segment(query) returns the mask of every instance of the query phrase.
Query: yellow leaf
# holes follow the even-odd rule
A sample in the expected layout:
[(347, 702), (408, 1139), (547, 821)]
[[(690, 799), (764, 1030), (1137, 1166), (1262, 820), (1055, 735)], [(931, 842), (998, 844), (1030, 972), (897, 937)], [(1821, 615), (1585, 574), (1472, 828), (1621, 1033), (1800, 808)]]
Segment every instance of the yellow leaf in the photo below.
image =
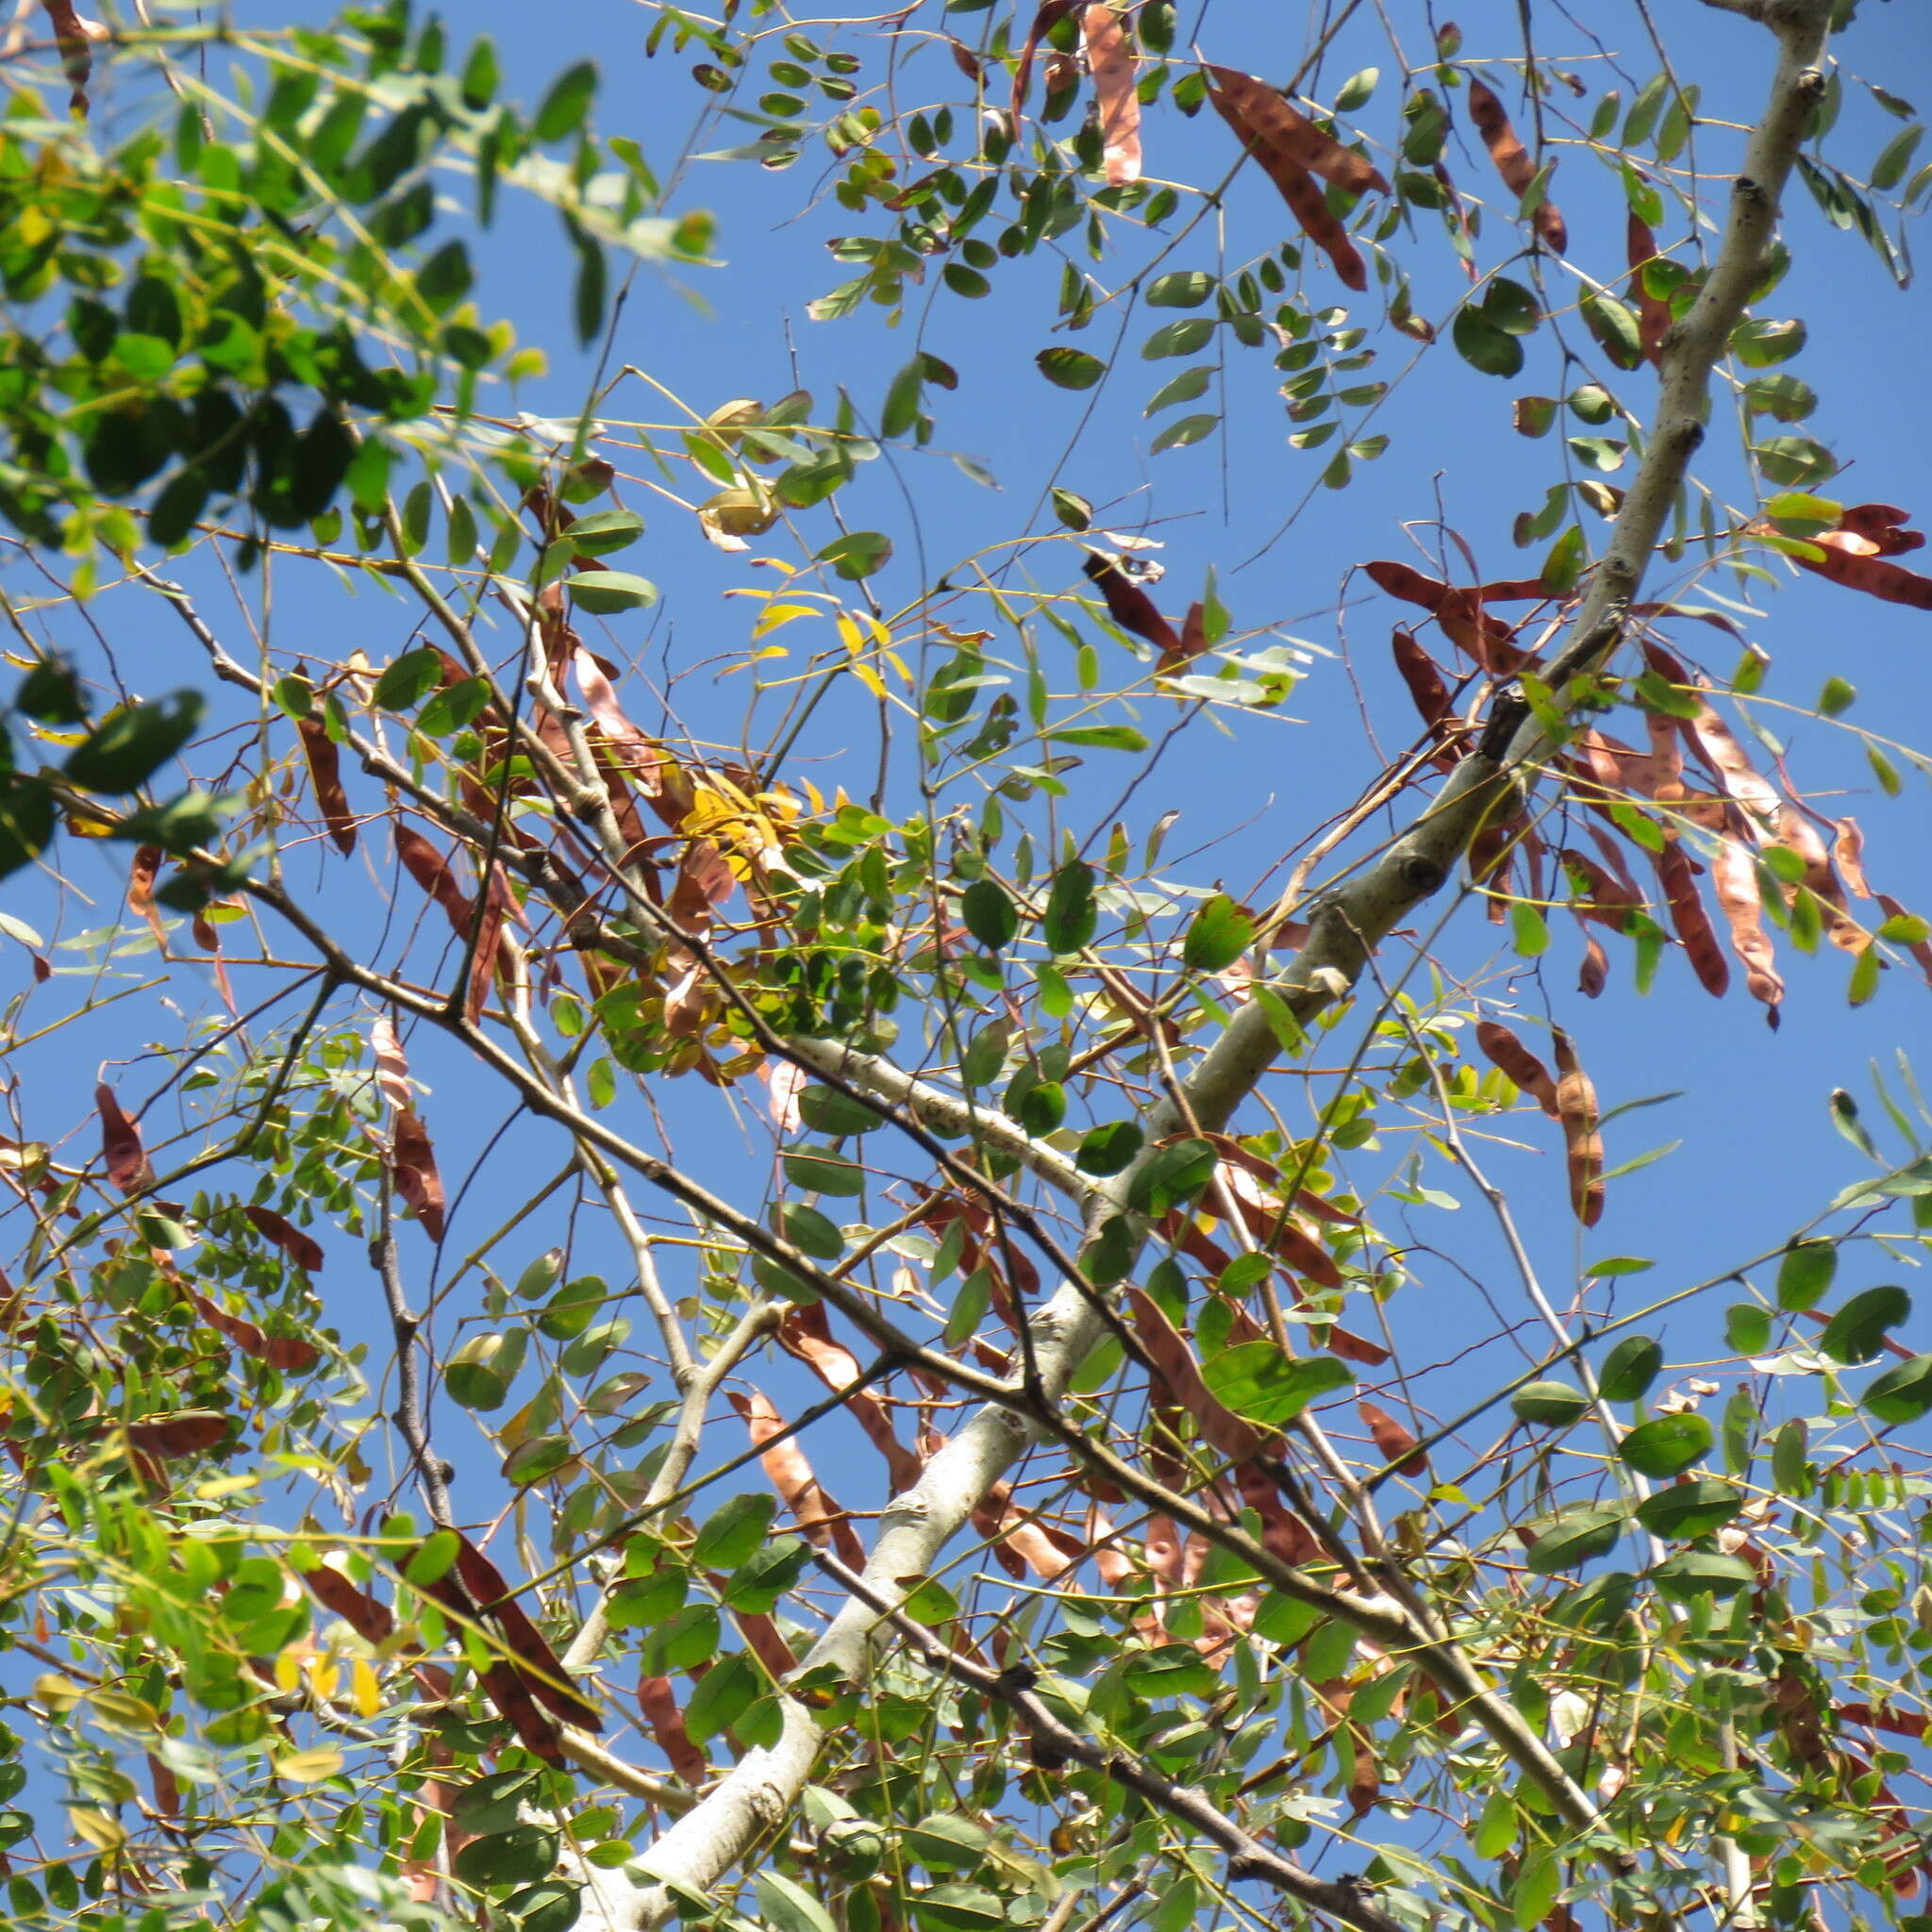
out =
[(93, 1691), (89, 1701), (92, 1709), (110, 1724), (128, 1728), (150, 1730), (159, 1728), (159, 1715), (154, 1706), (145, 1700), (128, 1693), (108, 1690)]
[(297, 1649), (283, 1649), (275, 1659), (274, 1673), (278, 1689), (287, 1693), (292, 1693), (298, 1689), (306, 1657), (305, 1653)]
[(231, 1474), (211, 1479), (196, 1486), (194, 1493), (198, 1499), (213, 1501), (257, 1487), (259, 1478), (252, 1474)]
[(343, 1755), (339, 1749), (324, 1747), (290, 1753), (274, 1760), (275, 1774), (287, 1780), (299, 1783), (318, 1782), (340, 1773), (343, 1762)]
[(351, 1701), (359, 1715), (366, 1718), (374, 1716), (382, 1707), (383, 1700), (379, 1682), (375, 1671), (367, 1659), (357, 1657), (352, 1664)]
[(87, 1807), (68, 1807), (68, 1816), (75, 1836), (102, 1852), (114, 1853), (126, 1843), (127, 1833), (116, 1820), (103, 1811)]
[(810, 605), (774, 601), (767, 604), (752, 629), (752, 639), (758, 640), (796, 618), (824, 614)]
[(60, 1716), (73, 1709), (84, 1694), (84, 1687), (60, 1673), (46, 1673), (35, 1678), (32, 1689), (33, 1695), (54, 1715)]

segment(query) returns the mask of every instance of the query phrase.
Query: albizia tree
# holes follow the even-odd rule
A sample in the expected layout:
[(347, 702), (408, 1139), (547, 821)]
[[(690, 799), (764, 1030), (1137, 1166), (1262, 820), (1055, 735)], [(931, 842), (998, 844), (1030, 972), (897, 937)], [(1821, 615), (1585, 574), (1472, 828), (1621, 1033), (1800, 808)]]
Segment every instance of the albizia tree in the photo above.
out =
[[(99, 1927), (768, 1925), (783, 1932), (1245, 1926), (1925, 1925), (1926, 1478), (1911, 1427), (1932, 1406), (1902, 1274), (1932, 1224), (1932, 1163), (1913, 1093), (1832, 1103), (1862, 1179), (1780, 1174), (1742, 1208), (1751, 1239), (1707, 1282), (1589, 1239), (1615, 1190), (1578, 1020), (1614, 981), (1654, 1001), (1882, 1002), (1920, 1026), (1929, 928), (1883, 885), (1923, 854), (1924, 769), (1840, 679), (1777, 698), (1746, 607), (1698, 598), (1706, 579), (1932, 608), (1904, 508), (1849, 500), (1785, 299), (1873, 248), (1902, 282), (1919, 126), (1906, 100), (1840, 73), (1854, 0), (1718, 0), (1685, 20), (1493, 8), (1479, 46), (1414, 8), (1330, 7), (1296, 46), (1273, 9), (928, 0), (858, 21), (650, 8), (518, 102), (490, 40), (395, 3), (275, 31), (137, 3), (99, 25), (51, 0), (16, 13), (0, 142), (0, 484), (9, 674), (0, 829), (8, 951), (0, 1828), (14, 1921)], [(1163, 588), (1140, 504), (1094, 502), (1047, 429), (970, 551), (919, 510), (977, 408), (972, 357), (999, 358), (999, 407), (1146, 410), (1154, 453), (1228, 436), (1287, 404), (1271, 459), (1284, 522), (1470, 388), (1514, 398), (1510, 463), (1548, 458), (1538, 508), (1415, 547), (1366, 516), (1348, 592), (1364, 724), (1356, 776), (1254, 845), (1176, 848), (1167, 775), (1191, 755), (1259, 798), (1312, 654), (1218, 587)], [(677, 395), (629, 326), (662, 271), (701, 290), (720, 234), (688, 198), (700, 149), (760, 222), (810, 222), (851, 275), (774, 303), (891, 346), (870, 380), (777, 399)], [(569, 399), (485, 299), (503, 271), (568, 283), (592, 378)], [(1879, 798), (1870, 854), (1783, 738), (1791, 713), (1833, 720)], [(1752, 81), (1751, 115), (1712, 119), (1677, 35)], [(679, 677), (642, 662), (682, 610)]]

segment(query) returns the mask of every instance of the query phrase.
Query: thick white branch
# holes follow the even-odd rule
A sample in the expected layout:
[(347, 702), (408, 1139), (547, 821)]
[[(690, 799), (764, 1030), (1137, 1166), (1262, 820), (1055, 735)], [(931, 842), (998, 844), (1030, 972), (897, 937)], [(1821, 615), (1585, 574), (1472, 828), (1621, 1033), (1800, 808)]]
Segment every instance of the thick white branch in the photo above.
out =
[[(1712, 370), (1762, 273), (1783, 185), (1824, 81), (1819, 67), (1830, 13), (1829, 0), (1763, 0), (1753, 10), (1777, 33), (1781, 53), (1766, 112), (1749, 141), (1722, 245), (1695, 308), (1666, 340), (1654, 432), (1585, 601), (1554, 664), (1567, 676), (1597, 669), (1609, 658), (1703, 430)], [(1276, 991), (1304, 1020), (1349, 994), (1374, 950), (1395, 925), (1449, 881), (1476, 830), (1507, 808), (1554, 748), (1546, 727), (1527, 718), (1507, 739), (1464, 759), (1436, 800), (1381, 858), (1318, 908), (1307, 942), (1276, 977)], [(824, 1737), (809, 1711), (788, 1701), (779, 1741), (751, 1753), (639, 1860), (655, 1880), (612, 1906), (609, 1887), (599, 1901), (611, 1927), (656, 1928), (673, 1914), (672, 1890), (704, 1895), (783, 1818), (811, 1774)], [(874, 1604), (899, 1605), (1030, 1441), (1032, 1432), (1010, 1409), (987, 1405), (968, 1419), (926, 1465), (918, 1482), (888, 1506), (863, 1579)], [(1589, 1829), (1598, 1814), (1537, 1736), (1455, 1646), (1387, 1599), (1373, 1607), (1377, 1635), (1407, 1641), (1434, 1678), (1556, 1802), (1574, 1828)], [(1185, 1106), (1203, 1128), (1219, 1129), (1272, 1064), (1278, 1050), (1265, 1012), (1250, 1002), (1186, 1079)], [(1088, 1292), (1064, 1282), (1034, 1317), (1039, 1388), (1057, 1401), (1103, 1329)], [(802, 1669), (831, 1667), (855, 1683), (868, 1676), (879, 1611), (854, 1597), (803, 1659)], [(1088, 1235), (1125, 1207), (1133, 1171), (1093, 1192)], [(1182, 1108), (1170, 1099), (1151, 1112), (1149, 1146), (1182, 1126)]]

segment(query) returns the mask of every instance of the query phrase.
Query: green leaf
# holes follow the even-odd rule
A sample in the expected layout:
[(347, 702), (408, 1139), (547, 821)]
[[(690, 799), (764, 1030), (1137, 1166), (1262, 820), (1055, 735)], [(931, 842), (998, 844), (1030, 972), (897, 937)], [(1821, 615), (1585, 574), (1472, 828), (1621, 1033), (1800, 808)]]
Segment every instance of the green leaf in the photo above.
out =
[(1674, 1476), (1706, 1457), (1715, 1441), (1715, 1433), (1708, 1420), (1695, 1412), (1683, 1412), (1656, 1418), (1634, 1428), (1624, 1440), (1619, 1450), (1623, 1460), (1644, 1475), (1658, 1478)]
[(1218, 414), (1191, 414), (1167, 425), (1155, 439), (1150, 448), (1150, 454), (1159, 454), (1168, 449), (1190, 446), (1203, 440), (1217, 427), (1221, 420)]
[(1510, 1894), (1512, 1918), (1519, 1932), (1530, 1932), (1550, 1914), (1562, 1882), (1562, 1870), (1553, 1846), (1538, 1843), (1525, 1854), (1516, 1873)]
[(1212, 336), (1215, 325), (1209, 318), (1189, 318), (1165, 325), (1155, 331), (1142, 347), (1141, 354), (1144, 359), (1156, 359), (1192, 354), (1204, 347)]
[(1057, 346), (1038, 352), (1035, 358), (1038, 367), (1048, 381), (1060, 388), (1074, 391), (1083, 391), (1094, 387), (1107, 373), (1107, 365), (1091, 354), (1064, 346)]
[(981, 1863), (991, 1837), (987, 1828), (956, 1812), (935, 1813), (906, 1828), (902, 1841), (908, 1856), (935, 1873), (974, 1872)]
[(1662, 1539), (1689, 1540), (1714, 1533), (1740, 1514), (1744, 1502), (1742, 1491), (1728, 1483), (1708, 1478), (1670, 1486), (1644, 1499), (1636, 1508), (1637, 1519), (1647, 1531)]
[(1109, 1177), (1123, 1172), (1131, 1164), (1143, 1143), (1142, 1130), (1133, 1121), (1124, 1121), (1094, 1127), (1084, 1136), (1074, 1155), (1075, 1164), (1082, 1173), (1100, 1178)]
[(1182, 961), (1189, 971), (1219, 974), (1242, 957), (1253, 941), (1257, 929), (1256, 923), (1241, 906), (1226, 893), (1217, 893), (1200, 906), (1183, 940)]
[(1920, 1354), (1877, 1375), (1865, 1389), (1860, 1399), (1866, 1409), (1881, 1424), (1891, 1425), (1915, 1422), (1932, 1409), (1932, 1354)]
[(1829, 1290), (1839, 1266), (1837, 1245), (1829, 1241), (1814, 1240), (1795, 1242), (1788, 1246), (1779, 1263), (1776, 1284), (1776, 1296), (1779, 1308), (1786, 1312), (1802, 1312), (1814, 1307)]
[(424, 707), (417, 720), (418, 728), (430, 737), (446, 737), (465, 728), (483, 713), (491, 702), (491, 689), (483, 677), (473, 676), (464, 678), (436, 692)]
[(583, 1888), (560, 1879), (551, 1879), (518, 1890), (501, 1904), (500, 1914), (523, 1932), (571, 1932), (580, 1915)]
[(534, 1824), (519, 1824), (508, 1829), (474, 1839), (456, 1853), (451, 1865), (456, 1877), (465, 1885), (480, 1888), (528, 1883), (546, 1877), (555, 1866), (561, 1846), (558, 1833)]
[(441, 682), (442, 672), (441, 656), (434, 648), (423, 647), (406, 653), (385, 668), (375, 685), (372, 701), (379, 708), (400, 711), (412, 708)]
[(817, 554), (818, 560), (831, 563), (840, 576), (849, 581), (860, 581), (875, 573), (891, 558), (892, 546), (890, 539), (881, 533), (871, 531), (857, 531), (843, 535), (824, 546)]
[(732, 1498), (713, 1512), (698, 1529), (692, 1544), (692, 1560), (700, 1567), (712, 1570), (734, 1570), (745, 1563), (765, 1540), (776, 1507), (775, 1498), (769, 1493), (745, 1493)]
[(1544, 1575), (1555, 1574), (1608, 1553), (1624, 1530), (1625, 1517), (1621, 1508), (1588, 1504), (1560, 1513), (1557, 1517), (1534, 1525), (1538, 1541), (1526, 1553), (1525, 1563), (1531, 1573)]
[(1780, 1494), (1801, 1500), (1809, 1494), (1814, 1485), (1808, 1456), (1808, 1428), (1804, 1421), (1795, 1419), (1783, 1424), (1774, 1432), (1772, 1441), (1772, 1463), (1774, 1483)]
[(1149, 741), (1140, 730), (1126, 725), (1104, 725), (1100, 726), (1074, 726), (1056, 729), (1044, 734), (1049, 741), (1085, 747), (1140, 752), (1147, 749)]
[(1511, 1396), (1511, 1408), (1520, 1421), (1541, 1425), (1568, 1426), (1580, 1418), (1589, 1407), (1588, 1398), (1582, 1391), (1561, 1381), (1546, 1379), (1527, 1383)]
[(730, 1728), (764, 1690), (764, 1681), (753, 1660), (743, 1653), (734, 1652), (720, 1657), (703, 1676), (682, 1711), (686, 1732), (697, 1743)]
[(1654, 1338), (1639, 1334), (1624, 1338), (1608, 1352), (1598, 1372), (1599, 1391), (1606, 1400), (1620, 1403), (1635, 1402), (1642, 1396), (1663, 1368), (1662, 1349)]
[(584, 555), (600, 556), (626, 547), (643, 533), (644, 520), (635, 512), (623, 510), (598, 511), (576, 519), (568, 531), (565, 540), (572, 550)]
[(830, 1262), (839, 1259), (844, 1252), (844, 1239), (837, 1225), (815, 1208), (800, 1203), (784, 1203), (777, 1209), (778, 1224), (786, 1239), (802, 1253), (815, 1259)]
[(797, 1187), (840, 1198), (851, 1198), (862, 1193), (865, 1184), (864, 1170), (853, 1163), (837, 1158), (824, 1149), (806, 1148), (785, 1153), (782, 1158), (787, 1176)]
[(921, 1932), (991, 1932), (1013, 1924), (1002, 1897), (981, 1887), (947, 1881), (914, 1894), (911, 1900), (915, 1921)]
[(528, 1486), (546, 1479), (574, 1458), (575, 1447), (569, 1437), (561, 1435), (544, 1435), (523, 1441), (503, 1459), (502, 1474), (506, 1479), (521, 1486)]
[(1524, 368), (1524, 353), (1517, 338), (1498, 326), (1485, 307), (1467, 303), (1457, 312), (1452, 328), (1452, 340), (1459, 355), (1479, 372), (1505, 378), (1514, 377)]
[(1710, 1551), (1680, 1551), (1650, 1574), (1661, 1592), (1678, 1601), (1689, 1601), (1702, 1595), (1729, 1596), (1755, 1581), (1755, 1573), (1744, 1559)]
[(727, 1578), (722, 1594), (728, 1607), (750, 1614), (768, 1614), (795, 1583), (809, 1558), (809, 1547), (800, 1539), (783, 1536), (774, 1539), (756, 1551)]
[(66, 758), (63, 774), (76, 787), (94, 793), (122, 795), (134, 791), (194, 736), (204, 711), (200, 694), (183, 689), (154, 702), (137, 702), (112, 711)]
[(1150, 417), (1164, 408), (1177, 403), (1193, 400), (1205, 393), (1211, 381), (1214, 372), (1209, 365), (1197, 365), (1182, 372), (1163, 386), (1143, 408), (1143, 415)]
[(1286, 1424), (1319, 1397), (1355, 1382), (1347, 1367), (1332, 1356), (1296, 1357), (1285, 1355), (1272, 1340), (1238, 1343), (1210, 1356), (1203, 1365), (1203, 1377), (1211, 1393), (1228, 1408), (1257, 1425), (1274, 1427)]
[(1911, 1299), (1902, 1286), (1883, 1285), (1864, 1291), (1853, 1297), (1831, 1317), (1819, 1340), (1820, 1350), (1841, 1364), (1857, 1365), (1873, 1359), (1883, 1350), (1887, 1334), (1909, 1317)]
[(1603, 291), (1591, 290), (1580, 296), (1579, 308), (1588, 327), (1610, 360), (1621, 369), (1635, 370), (1643, 360), (1641, 327), (1636, 312), (1624, 302)]
[(1056, 486), (1050, 493), (1056, 514), (1062, 525), (1082, 532), (1091, 526), (1092, 516), (1092, 504), (1088, 499), (1074, 491)]
[(756, 1890), (761, 1917), (776, 1932), (839, 1932), (836, 1924), (821, 1904), (798, 1883), (780, 1873), (767, 1870), (757, 1874)]
[(899, 437), (912, 429), (919, 420), (924, 370), (924, 356), (916, 356), (897, 373), (889, 388), (880, 417), (880, 435), (889, 439)]
[(834, 1089), (822, 1086), (810, 1086), (801, 1090), (797, 1097), (800, 1118), (812, 1131), (842, 1138), (870, 1132), (888, 1124), (883, 1116)]
[(402, 1566), (402, 1574), (406, 1580), (417, 1588), (426, 1588), (439, 1582), (453, 1567), (460, 1552), (462, 1541), (454, 1530), (441, 1529), (434, 1532)]
[(560, 142), (575, 132), (586, 117), (596, 91), (599, 76), (595, 64), (585, 59), (567, 68), (551, 86), (537, 112), (532, 130), (540, 142)]
[(1075, 859), (1061, 869), (1054, 877), (1041, 921), (1041, 934), (1050, 951), (1058, 957), (1079, 952), (1091, 940), (1097, 926), (1093, 870), (1083, 861)]
[(1184, 1138), (1157, 1148), (1136, 1173), (1129, 1193), (1130, 1206), (1153, 1216), (1162, 1215), (1172, 1207), (1203, 1191), (1211, 1182), (1218, 1158), (1212, 1143), (1203, 1139)]
[(658, 601), (658, 588), (648, 580), (629, 573), (601, 570), (579, 573), (565, 579), (565, 587), (572, 602), (591, 614), (608, 614), (628, 609), (647, 608)]
[(1019, 913), (1009, 896), (996, 881), (983, 877), (967, 888), (961, 898), (961, 915), (970, 934), (991, 952), (1000, 952), (1015, 938), (1019, 929)]
[(1757, 1303), (1736, 1303), (1727, 1307), (1725, 1333), (1727, 1345), (1740, 1356), (1752, 1357), (1762, 1354), (1770, 1343), (1771, 1313)]
[(1144, 297), (1149, 306), (1191, 308), (1200, 307), (1212, 295), (1217, 285), (1215, 277), (1202, 271), (1177, 271), (1159, 275), (1149, 285)]

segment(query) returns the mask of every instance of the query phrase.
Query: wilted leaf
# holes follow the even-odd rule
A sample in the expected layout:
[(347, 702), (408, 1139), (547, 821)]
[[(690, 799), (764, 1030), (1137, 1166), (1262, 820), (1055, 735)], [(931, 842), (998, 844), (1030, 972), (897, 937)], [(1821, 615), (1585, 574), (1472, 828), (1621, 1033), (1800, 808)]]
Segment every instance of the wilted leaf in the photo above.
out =
[(1536, 1101), (1550, 1118), (1561, 1119), (1556, 1083), (1541, 1061), (1511, 1030), (1495, 1022), (1484, 1021), (1477, 1024), (1474, 1035), (1482, 1051), (1511, 1083)]
[(1605, 1194), (1603, 1179), (1604, 1149), (1597, 1124), (1598, 1113), (1594, 1087), (1581, 1067), (1567, 1033), (1554, 1028), (1553, 1037), (1558, 1074), (1555, 1096), (1566, 1141), (1567, 1161), (1573, 1210), (1584, 1226), (1594, 1226), (1602, 1215)]
[(444, 1193), (431, 1143), (425, 1125), (413, 1109), (405, 1106), (396, 1115), (390, 1161), (393, 1182), (399, 1194), (414, 1211), (431, 1240), (440, 1242), (444, 1237)]
[(1136, 56), (1126, 41), (1118, 13), (1108, 4), (1091, 4), (1085, 8), (1082, 24), (1088, 59), (1094, 84), (1107, 182), (1111, 186), (1123, 186), (1137, 181), (1142, 172)]
[(1121, 627), (1158, 647), (1164, 668), (1172, 661), (1184, 661), (1188, 656), (1180, 637), (1156, 608), (1150, 596), (1108, 558), (1089, 552), (1083, 560), (1083, 572), (1102, 592), (1110, 616)]
[(154, 1182), (154, 1173), (146, 1158), (138, 1127), (122, 1110), (110, 1087), (103, 1082), (95, 1090), (96, 1106), (102, 1124), (104, 1164), (109, 1179), (125, 1194), (134, 1194)]
[(1306, 233), (1325, 252), (1344, 284), (1358, 291), (1367, 288), (1366, 269), (1353, 241), (1311, 176), (1310, 170), (1352, 192), (1387, 192), (1387, 183), (1374, 167), (1301, 116), (1279, 91), (1236, 70), (1208, 66), (1209, 97), (1218, 111), (1268, 175)]
[[(1498, 97), (1481, 79), (1471, 76), (1468, 88), (1470, 111), (1493, 163), (1506, 185), (1521, 199), (1529, 192), (1539, 171), (1515, 132)], [(1567, 247), (1567, 229), (1559, 211), (1546, 198), (1536, 207), (1532, 218), (1540, 237), (1553, 252), (1561, 255)]]
[(1358, 1413), (1368, 1428), (1375, 1447), (1385, 1462), (1404, 1475), (1418, 1478), (1429, 1473), (1426, 1456), (1417, 1453), (1418, 1438), (1406, 1426), (1375, 1404), (1362, 1400), (1357, 1406)]

